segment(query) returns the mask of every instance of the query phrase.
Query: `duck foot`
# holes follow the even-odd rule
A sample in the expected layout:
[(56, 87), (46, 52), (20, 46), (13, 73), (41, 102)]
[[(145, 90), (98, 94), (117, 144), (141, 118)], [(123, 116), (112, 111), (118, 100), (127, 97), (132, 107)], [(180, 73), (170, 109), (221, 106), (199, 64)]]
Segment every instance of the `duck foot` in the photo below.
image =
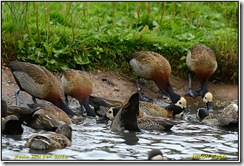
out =
[(185, 94), (185, 96), (187, 96), (191, 97), (195, 99), (195, 98), (200, 94), (190, 88)]
[(154, 100), (150, 98), (143, 95), (143, 93), (139, 92), (139, 101), (141, 101), (152, 102)]
[(165, 99), (169, 100), (170, 98), (168, 94), (166, 92), (162, 91), (161, 94), (162, 98)]

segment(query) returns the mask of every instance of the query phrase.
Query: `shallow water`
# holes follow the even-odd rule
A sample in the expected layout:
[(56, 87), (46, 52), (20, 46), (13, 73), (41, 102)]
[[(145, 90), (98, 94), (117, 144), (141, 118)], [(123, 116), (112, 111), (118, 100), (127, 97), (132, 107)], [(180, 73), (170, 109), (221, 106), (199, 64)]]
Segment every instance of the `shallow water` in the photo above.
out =
[(150, 131), (142, 130), (142, 132), (131, 133), (126, 131), (124, 132), (112, 132), (110, 129), (111, 122), (105, 123), (99, 123), (94, 119), (86, 119), (78, 124), (72, 124), (71, 126), (73, 130), (72, 141), (72, 146), (64, 149), (56, 150), (46, 153), (32, 152), (27, 148), (23, 147), (26, 141), (32, 134), (39, 132), (28, 127), (24, 126), (24, 132), (21, 138), (13, 138), (2, 135), (2, 160), (79, 160), (83, 161), (88, 160), (147, 160), (148, 153), (152, 148), (160, 149), (164, 155), (165, 160), (188, 160), (203, 154), (207, 155), (201, 157), (202, 160), (216, 159), (216, 157), (228, 160), (238, 160), (239, 151), (238, 150), (238, 128), (224, 128), (207, 126), (199, 123), (195, 116), (196, 108), (189, 107), (188, 111), (184, 116), (183, 123), (173, 126), (170, 132), (156, 131)]

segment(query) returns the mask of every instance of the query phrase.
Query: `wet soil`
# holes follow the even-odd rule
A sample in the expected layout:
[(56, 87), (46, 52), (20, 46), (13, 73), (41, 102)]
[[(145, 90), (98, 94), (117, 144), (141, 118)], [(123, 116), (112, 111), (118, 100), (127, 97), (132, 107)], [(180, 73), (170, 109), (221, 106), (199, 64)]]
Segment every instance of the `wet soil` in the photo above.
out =
[[(92, 95), (106, 98), (121, 101), (127, 101), (132, 94), (137, 91), (135, 81), (135, 77), (128, 76), (124, 76), (114, 71), (104, 71), (98, 70), (96, 71), (90, 72), (91, 77), (94, 83), (94, 87)], [(230, 103), (238, 100), (238, 85), (224, 84), (219, 83), (215, 84), (208, 82), (208, 87), (209, 91), (213, 94), (214, 98), (213, 102), (213, 106), (217, 107), (221, 107), (226, 106)], [(15, 91), (18, 87), (14, 79), (10, 70), (6, 67), (2, 65), (2, 98), (7, 101), (9, 105), (15, 105)], [(141, 81), (143, 85), (141, 88), (144, 95), (155, 99), (159, 99), (160, 97), (159, 89), (156, 86), (152, 81), (147, 81), (142, 79)], [(182, 79), (171, 76), (171, 84), (176, 93), (183, 96), (188, 89), (188, 84), (187, 80)], [(204, 105), (200, 96), (195, 99), (189, 97), (185, 97), (189, 105)], [(24, 92), (20, 92), (20, 105), (22, 100), (31, 103), (32, 103), (31, 96)], [(199, 84), (198, 80), (193, 80), (193, 89), (198, 89), (200, 85)]]

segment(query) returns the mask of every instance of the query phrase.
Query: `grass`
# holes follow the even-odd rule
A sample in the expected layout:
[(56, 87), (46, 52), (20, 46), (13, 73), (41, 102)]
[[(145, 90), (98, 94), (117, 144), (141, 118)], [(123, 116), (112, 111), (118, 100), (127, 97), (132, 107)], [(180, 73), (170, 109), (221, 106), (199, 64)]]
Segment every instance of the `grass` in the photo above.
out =
[(172, 74), (180, 77), (187, 78), (188, 69), (185, 63), (185, 57), (192, 46), (199, 43), (205, 44), (214, 50), (218, 61), (218, 68), (214, 75), (216, 79), (225, 82), (238, 83), (238, 2), (2, 2), (2, 60), (7, 63), (15, 59), (43, 65), (52, 71), (60, 71), (70, 68), (86, 70), (92, 70), (102, 68), (118, 71), (124, 73), (131, 73), (131, 69), (126, 59), (132, 52), (142, 50), (149, 50), (158, 52), (167, 58), (171, 64), (172, 68)]

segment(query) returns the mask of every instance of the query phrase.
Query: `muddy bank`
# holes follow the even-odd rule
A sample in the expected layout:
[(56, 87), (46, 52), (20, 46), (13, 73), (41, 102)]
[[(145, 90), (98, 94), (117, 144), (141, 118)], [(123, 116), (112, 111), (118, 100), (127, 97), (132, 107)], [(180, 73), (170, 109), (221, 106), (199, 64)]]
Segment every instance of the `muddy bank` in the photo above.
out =
[[(120, 101), (126, 101), (131, 95), (133, 93), (137, 90), (134, 79), (130, 78), (127, 76), (122, 76), (117, 73), (113, 71), (101, 71), (97, 70), (90, 73), (94, 83), (94, 87), (92, 95)], [(215, 84), (208, 82), (209, 91), (213, 93), (214, 98), (213, 105), (215, 107), (222, 107), (234, 101), (238, 100), (238, 85), (224, 84)], [(6, 100), (11, 105), (15, 105), (15, 91), (18, 87), (10, 71), (7, 67), (2, 66), (2, 98)], [(142, 80), (143, 85), (141, 89), (145, 95), (154, 98), (160, 98), (160, 94), (158, 89), (152, 81), (148, 81)], [(171, 76), (171, 83), (174, 90), (181, 95), (184, 95), (188, 88), (188, 84), (187, 80), (182, 79)], [(20, 102), (23, 106), (26, 103), (32, 103), (30, 95), (24, 92), (20, 92)], [(200, 97), (193, 99), (189, 97), (185, 97), (189, 105), (200, 105), (204, 106)], [(196, 89), (199, 87), (199, 82), (196, 80), (192, 82), (193, 84), (193, 88)]]

